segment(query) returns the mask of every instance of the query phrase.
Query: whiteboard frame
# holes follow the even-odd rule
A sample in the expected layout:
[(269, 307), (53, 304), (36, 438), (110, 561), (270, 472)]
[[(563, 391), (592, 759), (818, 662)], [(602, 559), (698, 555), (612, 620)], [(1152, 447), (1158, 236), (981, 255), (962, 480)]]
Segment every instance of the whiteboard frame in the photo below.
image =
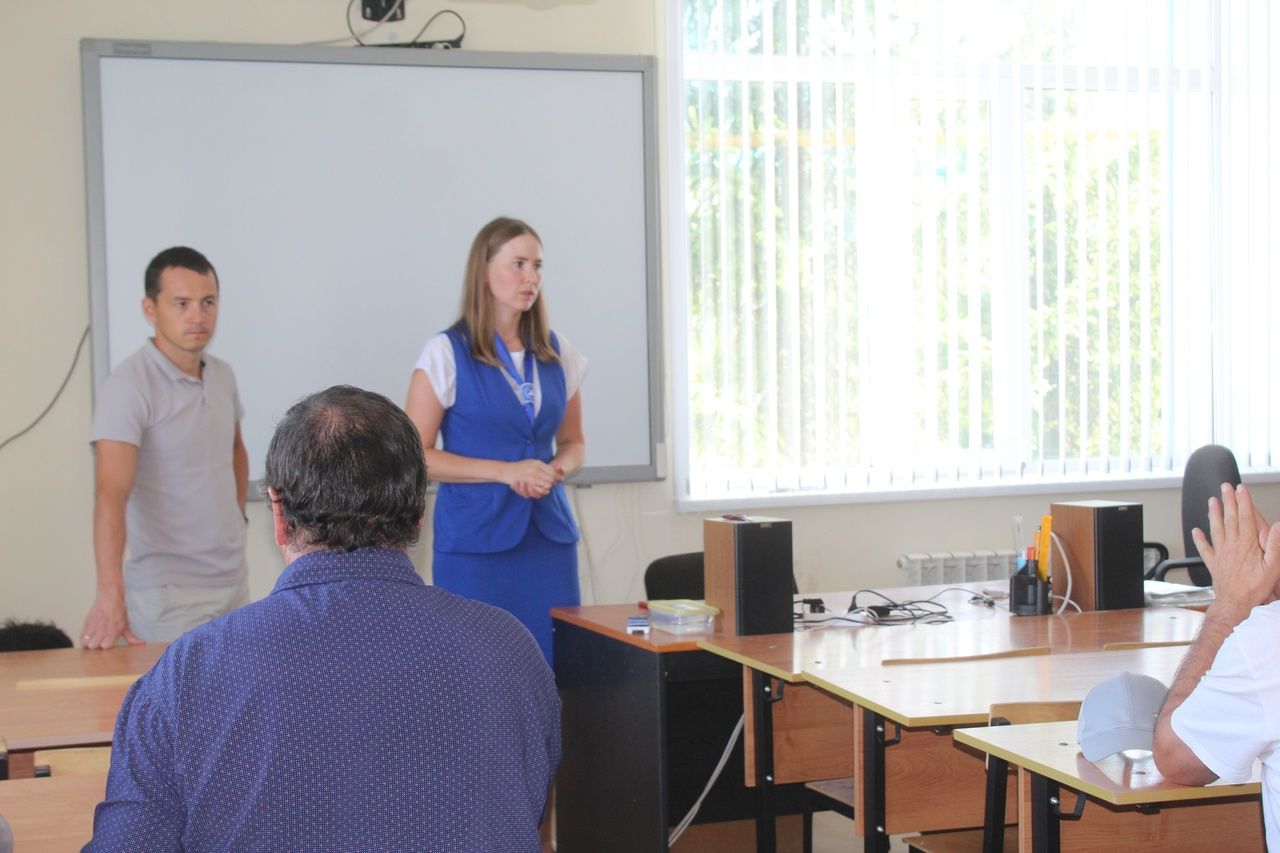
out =
[[(180, 59), (367, 65), (440, 66), (456, 68), (639, 72), (641, 78), (645, 208), (646, 310), (648, 377), (648, 462), (634, 465), (590, 466), (590, 435), (587, 464), (570, 481), (575, 484), (639, 482), (664, 478), (664, 390), (657, 112), (656, 101), (656, 59), (648, 55), (539, 54), (368, 47), (345, 48), (217, 43), (82, 39), (81, 48), (88, 254), (88, 282), (92, 336), (92, 388), (95, 397), (110, 371), (104, 144), (100, 62), (105, 58)], [(258, 488), (251, 488), (251, 497), (257, 497)]]

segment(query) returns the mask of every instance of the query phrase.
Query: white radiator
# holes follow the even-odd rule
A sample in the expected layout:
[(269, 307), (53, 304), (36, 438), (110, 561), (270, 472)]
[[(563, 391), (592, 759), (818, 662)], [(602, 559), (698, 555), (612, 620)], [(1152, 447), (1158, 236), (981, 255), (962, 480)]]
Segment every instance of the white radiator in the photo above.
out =
[(915, 553), (900, 555), (897, 566), (904, 572), (903, 584), (909, 586), (1005, 579), (1012, 575), (1016, 568), (1017, 553), (1010, 549), (990, 551)]

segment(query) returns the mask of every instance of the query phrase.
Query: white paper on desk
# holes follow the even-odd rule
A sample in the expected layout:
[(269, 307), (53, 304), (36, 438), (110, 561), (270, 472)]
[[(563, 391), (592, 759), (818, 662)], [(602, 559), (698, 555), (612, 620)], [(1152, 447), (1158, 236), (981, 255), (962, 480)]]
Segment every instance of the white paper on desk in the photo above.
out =
[(1144, 601), (1149, 606), (1177, 606), (1198, 605), (1212, 603), (1214, 599), (1213, 587), (1202, 587), (1161, 581), (1147, 580), (1144, 584)]

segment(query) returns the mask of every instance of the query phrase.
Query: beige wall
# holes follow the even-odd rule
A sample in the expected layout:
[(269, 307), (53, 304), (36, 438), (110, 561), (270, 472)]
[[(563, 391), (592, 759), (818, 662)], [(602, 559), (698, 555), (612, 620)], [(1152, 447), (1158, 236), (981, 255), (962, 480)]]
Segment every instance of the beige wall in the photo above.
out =
[[(343, 0), (66, 0), (56, 4), (0, 2), (0, 31), (6, 34), (6, 49), (0, 53), (0, 303), (0, 362), (3, 366), (4, 405), (0, 407), (0, 438), (22, 429), (46, 405), (64, 375), (88, 317), (78, 40), (84, 37), (283, 43), (320, 40), (344, 35)], [(59, 403), (36, 429), (0, 452), (0, 543), (0, 616), (52, 618), (69, 631), (77, 631), (93, 594), (91, 538), (92, 457), (86, 441), (90, 415), (90, 379), (86, 352)], [(795, 519), (797, 573), (803, 588), (838, 588), (894, 582), (896, 556), (903, 551), (1003, 547), (1010, 541), (1010, 516), (1038, 517), (1058, 495), (954, 501), (923, 501), (773, 510), (771, 514)], [(510, 0), (504, 3), (461, 0), (453, 4), (468, 20), (467, 48), (489, 50), (663, 54), (663, 0)], [(577, 494), (589, 566), (585, 595), (601, 601), (634, 600), (642, 596), (641, 568), (656, 555), (700, 548), (700, 514), (680, 515), (673, 508), (671, 483), (586, 488)], [(263, 504), (251, 504), (250, 562), (254, 597), (267, 593), (280, 567)], [(1113, 493), (1146, 504), (1148, 536), (1178, 542), (1176, 491)], [(407, 0), (411, 22), (439, 7)], [(393, 37), (406, 40), (417, 28), (399, 24)], [(1262, 502), (1279, 504), (1280, 488), (1272, 487)], [(416, 555), (421, 566), (429, 549), (424, 542)]]

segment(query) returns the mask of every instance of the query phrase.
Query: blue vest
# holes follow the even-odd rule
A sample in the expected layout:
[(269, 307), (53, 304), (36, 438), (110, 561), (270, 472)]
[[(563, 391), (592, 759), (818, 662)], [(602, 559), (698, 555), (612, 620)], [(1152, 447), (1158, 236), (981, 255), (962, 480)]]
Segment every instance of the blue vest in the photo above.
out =
[[(567, 402), (565, 373), (560, 363), (536, 363), (542, 402), (532, 424), (501, 369), (472, 359), (465, 334), (455, 327), (446, 332), (453, 348), (457, 376), (455, 402), (445, 413), (440, 427), (445, 451), (463, 456), (508, 461), (536, 459), (549, 463), (553, 455), (554, 438), (562, 422)], [(579, 531), (571, 513), (563, 485), (558, 483), (546, 497), (534, 501), (520, 496), (504, 483), (440, 483), (434, 507), (434, 549), (443, 552), (470, 553), (493, 553), (511, 549), (523, 539), (531, 520), (545, 537), (557, 543), (572, 544), (579, 539)], [(552, 347), (559, 353), (558, 339), (552, 334)], [(535, 357), (527, 350), (525, 358)]]

